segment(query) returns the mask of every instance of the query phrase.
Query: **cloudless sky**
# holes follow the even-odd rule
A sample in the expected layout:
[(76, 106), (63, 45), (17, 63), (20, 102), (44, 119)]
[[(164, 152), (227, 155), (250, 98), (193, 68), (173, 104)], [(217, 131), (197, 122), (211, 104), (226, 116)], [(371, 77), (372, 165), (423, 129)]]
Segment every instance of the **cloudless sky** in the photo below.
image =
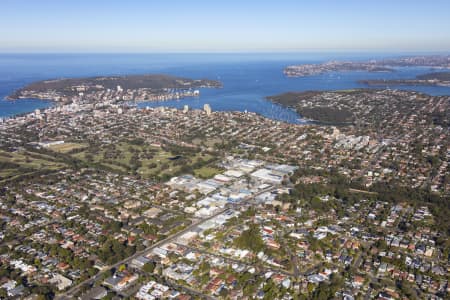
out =
[(23, 0), (0, 0), (0, 52), (142, 52), (239, 51), (450, 51), (450, 0), (444, 0), (216, 0)]

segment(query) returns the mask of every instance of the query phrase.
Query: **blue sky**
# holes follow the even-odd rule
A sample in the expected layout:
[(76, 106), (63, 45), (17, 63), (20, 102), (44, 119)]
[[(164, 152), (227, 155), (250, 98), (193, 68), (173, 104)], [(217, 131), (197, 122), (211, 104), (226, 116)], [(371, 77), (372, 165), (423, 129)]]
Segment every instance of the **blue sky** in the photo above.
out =
[(450, 1), (446, 0), (292, 0), (226, 0), (221, 1), (185, 0), (129, 0), (123, 1), (103, 0), (0, 0), (0, 52), (156, 52), (173, 51), (177, 52), (282, 51), (450, 51)]

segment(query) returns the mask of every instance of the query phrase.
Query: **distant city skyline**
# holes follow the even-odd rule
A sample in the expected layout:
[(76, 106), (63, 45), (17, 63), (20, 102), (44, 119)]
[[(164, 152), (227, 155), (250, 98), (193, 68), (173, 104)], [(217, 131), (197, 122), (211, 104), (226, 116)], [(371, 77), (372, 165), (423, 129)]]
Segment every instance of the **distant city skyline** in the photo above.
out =
[(100, 0), (96, 1), (18, 0), (2, 0), (0, 7), (0, 53), (35, 52), (249, 52), (342, 51), (445, 52), (450, 51), (450, 2), (441, 0), (430, 1), (402, 0), (394, 1), (390, 0), (368, 1), (353, 0), (283, 1), (184, 1), (180, 0), (156, 1), (131, 0), (126, 2)]

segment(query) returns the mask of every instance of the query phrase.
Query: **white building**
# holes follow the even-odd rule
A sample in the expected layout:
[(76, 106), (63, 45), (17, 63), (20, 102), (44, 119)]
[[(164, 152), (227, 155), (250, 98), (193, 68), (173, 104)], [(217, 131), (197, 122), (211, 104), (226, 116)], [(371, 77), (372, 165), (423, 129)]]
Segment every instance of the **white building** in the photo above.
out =
[(209, 104), (204, 104), (204, 110), (208, 116), (211, 115), (212, 111), (212, 110)]
[(263, 168), (256, 171), (251, 174), (251, 177), (258, 180), (274, 184), (281, 184), (283, 180), (283, 176), (277, 172), (275, 172), (271, 170)]
[(72, 285), (72, 280), (69, 279), (59, 274), (55, 274), (53, 277), (49, 282), (57, 286), (58, 290), (63, 290)]

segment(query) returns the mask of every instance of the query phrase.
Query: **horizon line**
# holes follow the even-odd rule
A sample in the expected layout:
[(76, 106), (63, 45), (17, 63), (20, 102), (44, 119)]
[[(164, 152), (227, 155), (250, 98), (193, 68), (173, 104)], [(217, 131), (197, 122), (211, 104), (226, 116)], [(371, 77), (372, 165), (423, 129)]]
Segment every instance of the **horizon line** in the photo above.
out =
[(376, 54), (395, 54), (399, 53), (410, 54), (450, 54), (450, 50), (390, 50), (360, 49), (321, 49), (319, 50), (241, 50), (200, 50), (196, 51), (182, 50), (152, 51), (67, 51), (65, 50), (57, 51), (4, 51), (0, 50), (0, 54), (4, 55), (7, 54), (15, 55), (20, 54), (299, 54), (330, 53), (336, 53), (343, 54), (347, 53)]

